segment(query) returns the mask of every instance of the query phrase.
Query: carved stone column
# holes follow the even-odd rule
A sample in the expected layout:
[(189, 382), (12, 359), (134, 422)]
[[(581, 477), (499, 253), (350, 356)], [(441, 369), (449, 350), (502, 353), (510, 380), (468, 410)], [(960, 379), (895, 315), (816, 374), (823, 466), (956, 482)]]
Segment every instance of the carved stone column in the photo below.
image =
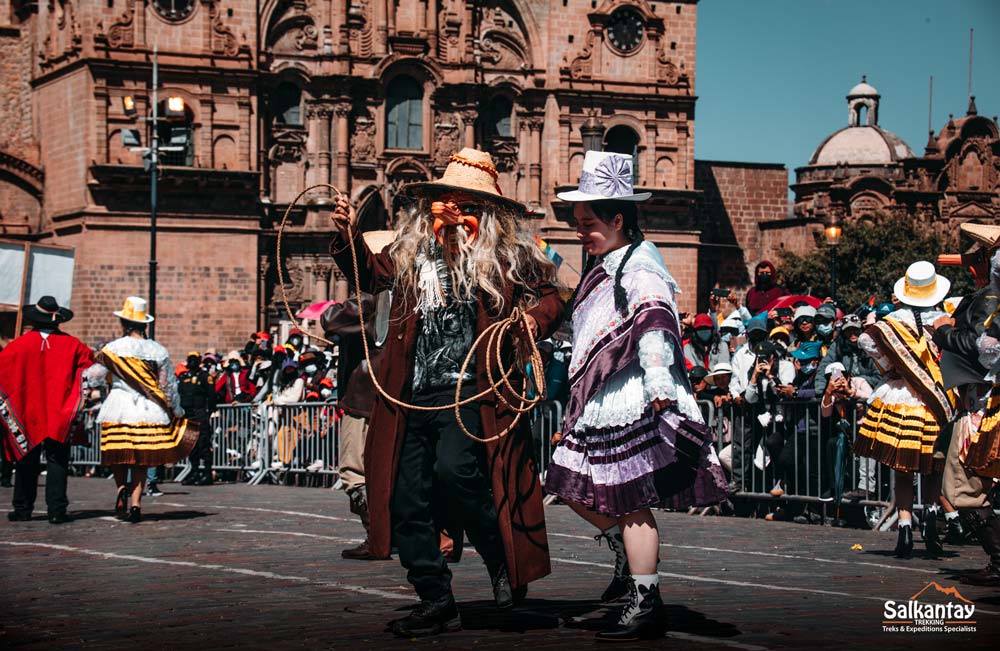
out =
[[(333, 115), (333, 108), (327, 105), (318, 105), (316, 111), (318, 122), (318, 141), (317, 156), (318, 174), (317, 183), (331, 183), (331, 164), (332, 160), (331, 149), (331, 119)], [(319, 188), (318, 195), (324, 197), (329, 197), (331, 193), (328, 188)]]
[(352, 106), (347, 102), (340, 102), (333, 107), (336, 115), (336, 187), (345, 194), (349, 194), (349, 171), (350, 155), (349, 132), (349, 117)]
[(330, 294), (330, 283), (333, 267), (333, 263), (318, 262), (313, 265), (313, 273), (315, 281), (314, 290), (314, 302), (319, 302), (329, 300)]
[(530, 132), (529, 143), (529, 178), (530, 182), (529, 191), (529, 202), (535, 202), (536, 205), (541, 205), (542, 201), (541, 190), (542, 156), (541, 135), (544, 120), (540, 117), (532, 117), (528, 119), (528, 127)]
[(462, 110), (460, 113), (464, 128), (464, 147), (475, 148), (475, 121), (478, 116), (478, 111), (470, 108)]
[(334, 280), (334, 286), (332, 300), (343, 301), (348, 300), (351, 296), (349, 289), (349, 283), (346, 277), (341, 273), (339, 269), (335, 269), (333, 274)]
[(271, 264), (268, 255), (260, 255), (258, 262), (258, 322), (257, 326), (259, 330), (267, 327), (267, 275)]

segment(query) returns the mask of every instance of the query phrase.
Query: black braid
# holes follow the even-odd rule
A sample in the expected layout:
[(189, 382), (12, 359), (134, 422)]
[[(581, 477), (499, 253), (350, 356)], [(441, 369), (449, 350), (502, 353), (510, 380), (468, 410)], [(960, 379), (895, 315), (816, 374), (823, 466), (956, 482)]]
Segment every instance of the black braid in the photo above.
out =
[(924, 329), (923, 325), (922, 318), (918, 309), (914, 308), (912, 311), (914, 316), (914, 319), (916, 324), (918, 341), (924, 337)]
[(627, 262), (637, 248), (642, 242), (644, 238), (637, 226), (627, 231), (631, 243), (622, 260), (617, 270), (615, 278), (614, 295), (616, 309), (622, 317), (626, 317), (628, 308), (627, 295), (625, 289), (621, 283), (623, 272)]

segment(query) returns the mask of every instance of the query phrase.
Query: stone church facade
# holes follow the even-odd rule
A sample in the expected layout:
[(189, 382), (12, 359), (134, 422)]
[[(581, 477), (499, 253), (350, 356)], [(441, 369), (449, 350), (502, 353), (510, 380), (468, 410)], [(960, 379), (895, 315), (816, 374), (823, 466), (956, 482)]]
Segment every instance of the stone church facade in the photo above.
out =
[(0, 237), (72, 246), (76, 252), (72, 331), (91, 345), (116, 334), (113, 314), (127, 294), (147, 292), (150, 178), (140, 155), (123, 144), (123, 132), (138, 128), (144, 146), (149, 143), (149, 124), (126, 115), (121, 99), (134, 96), (139, 117), (152, 114), (151, 60), (156, 47), (160, 76), (159, 99), (183, 97), (184, 113), (161, 134), (179, 148), (164, 155), (159, 176), (157, 334), (177, 355), (193, 348), (240, 346), (252, 330), (277, 327), (284, 316), (277, 274), (280, 263), (291, 308), (348, 296), (348, 284), (326, 255), (333, 190), (325, 186), (307, 192), (290, 212), (279, 261), (275, 250), (279, 224), (293, 199), (311, 185), (326, 184), (353, 198), (364, 230), (391, 227), (396, 196), (402, 184), (441, 176), (450, 155), (466, 145), (489, 150), (497, 164), (502, 192), (528, 205), (530, 225), (565, 257), (560, 278), (572, 286), (583, 263), (568, 208), (554, 195), (577, 183), (586, 148), (602, 148), (634, 156), (637, 187), (654, 193), (641, 214), (646, 237), (657, 244), (682, 287), (681, 309), (693, 310), (715, 283), (741, 284), (765, 246), (758, 223), (787, 216), (787, 171), (783, 166), (694, 160), (697, 1), (693, 0), (256, 0), (0, 0)]

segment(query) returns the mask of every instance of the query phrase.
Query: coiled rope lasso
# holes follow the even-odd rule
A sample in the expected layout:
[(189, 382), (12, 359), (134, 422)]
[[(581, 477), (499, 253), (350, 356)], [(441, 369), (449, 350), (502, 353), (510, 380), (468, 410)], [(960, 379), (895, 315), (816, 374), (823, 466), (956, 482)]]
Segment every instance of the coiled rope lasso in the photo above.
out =
[[(531, 410), (540, 402), (545, 391), (543, 362), (523, 310), (515, 307), (509, 317), (491, 324), (479, 334), (462, 363), (453, 403), (437, 406), (425, 406), (409, 404), (390, 394), (381, 386), (374, 374), (367, 337), (361, 336), (368, 373), (376, 389), (383, 398), (396, 406), (415, 411), (441, 411), (453, 409), (461, 431), (468, 437), (480, 443), (490, 443), (502, 438), (515, 428), (523, 415)], [(484, 398), (491, 393), (501, 403), (516, 414), (511, 423), (499, 433), (483, 439), (469, 431), (464, 424), (461, 414), (462, 406)], [(291, 322), (302, 331), (307, 331), (295, 317), (289, 306), (282, 267), (282, 240), (289, 215), (300, 199), (307, 193), (316, 189), (325, 188), (332, 190), (338, 198), (344, 196), (334, 185), (322, 183), (305, 188), (286, 208), (277, 233), (277, 266), (282, 302)], [(486, 371), (490, 386), (476, 395), (461, 399), (463, 378), (480, 345), (486, 344)], [(522, 372), (523, 379), (520, 392), (509, 381), (516, 365), (504, 368), (502, 357), (503, 344), (508, 337), (516, 350), (531, 363), (532, 373)], [(353, 243), (356, 236), (353, 225), (348, 225), (348, 234), (352, 259), (354, 285), (362, 334), (365, 319), (361, 298), (359, 260)], [(334, 346), (331, 341), (323, 337), (309, 333), (312, 338)], [(534, 388), (534, 397), (528, 396), (529, 374)], [(503, 388), (510, 392), (510, 399), (504, 395)]]

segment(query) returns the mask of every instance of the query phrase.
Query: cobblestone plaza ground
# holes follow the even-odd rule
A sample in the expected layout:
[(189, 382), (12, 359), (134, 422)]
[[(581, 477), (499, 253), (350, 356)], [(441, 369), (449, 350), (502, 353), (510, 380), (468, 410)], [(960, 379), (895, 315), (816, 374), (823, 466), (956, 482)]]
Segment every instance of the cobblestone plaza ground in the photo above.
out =
[[(462, 610), (463, 632), (416, 641), (394, 639), (383, 631), (386, 622), (415, 602), (398, 562), (342, 561), (339, 551), (360, 541), (364, 531), (341, 493), (323, 489), (235, 485), (196, 487), (164, 484), (165, 496), (143, 500), (145, 521), (133, 526), (112, 518), (113, 484), (105, 479), (73, 479), (69, 486), (73, 523), (54, 527), (44, 520), (44, 502), (32, 522), (0, 522), (0, 646), (41, 649), (183, 648), (456, 649), (577, 649), (594, 647), (593, 632), (615, 613), (595, 601), (611, 573), (611, 552), (593, 542), (591, 529), (564, 506), (548, 506), (547, 515), (553, 574), (531, 585), (528, 601), (519, 609), (504, 615), (494, 611), (486, 570), (471, 553), (455, 566), (454, 588)], [(670, 615), (670, 630), (665, 640), (620, 648), (729, 649), (916, 649), (920, 648), (995, 649), (1000, 626), (1000, 591), (958, 584), (955, 572), (986, 564), (979, 547), (951, 548), (943, 559), (926, 558), (920, 550), (911, 562), (891, 557), (895, 534), (734, 518), (698, 517), (660, 512), (662, 594)], [(883, 633), (884, 600), (905, 601), (931, 583), (957, 588), (963, 597), (975, 603), (976, 633)], [(2, 489), (0, 499), (9, 501), (11, 489)]]

